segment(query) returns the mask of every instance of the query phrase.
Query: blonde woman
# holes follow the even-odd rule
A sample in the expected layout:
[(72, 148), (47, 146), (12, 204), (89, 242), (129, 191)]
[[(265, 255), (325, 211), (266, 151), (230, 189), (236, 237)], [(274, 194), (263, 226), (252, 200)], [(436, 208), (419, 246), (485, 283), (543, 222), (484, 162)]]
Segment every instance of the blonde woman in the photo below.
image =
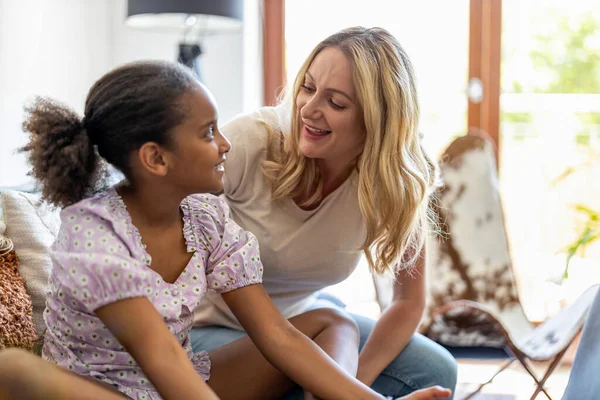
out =
[[(383, 29), (355, 27), (333, 34), (317, 45), (300, 70), (293, 86), (291, 100), (276, 107), (265, 107), (252, 114), (239, 117), (222, 128), (233, 145), (226, 163), (224, 197), (235, 221), (258, 237), (264, 269), (264, 287), (280, 311), (288, 318), (322, 307), (340, 307), (318, 295), (319, 290), (348, 278), (364, 253), (372, 271), (376, 273), (391, 271), (396, 275), (393, 302), (377, 322), (360, 316), (352, 315), (360, 330), (360, 354), (357, 365), (344, 367), (355, 372), (358, 379), (385, 396), (401, 396), (427, 386), (436, 385), (454, 389), (456, 381), (456, 363), (449, 353), (433, 342), (415, 333), (425, 304), (425, 273), (424, 244), (428, 228), (427, 207), (430, 190), (434, 182), (434, 166), (422, 149), (418, 132), (419, 108), (412, 65), (405, 52), (394, 37)], [(209, 294), (196, 310), (196, 326), (191, 335), (194, 348), (213, 350), (246, 334), (221, 298)], [(297, 393), (290, 393), (287, 398), (296, 398)]]

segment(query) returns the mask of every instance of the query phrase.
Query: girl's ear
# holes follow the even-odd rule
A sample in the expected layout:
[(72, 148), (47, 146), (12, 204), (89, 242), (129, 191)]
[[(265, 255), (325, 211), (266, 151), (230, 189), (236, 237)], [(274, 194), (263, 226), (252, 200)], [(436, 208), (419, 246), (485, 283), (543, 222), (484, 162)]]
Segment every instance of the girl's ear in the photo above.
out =
[(137, 152), (137, 156), (143, 170), (155, 175), (163, 177), (167, 174), (168, 166), (166, 154), (163, 148), (154, 142), (148, 142), (143, 144)]

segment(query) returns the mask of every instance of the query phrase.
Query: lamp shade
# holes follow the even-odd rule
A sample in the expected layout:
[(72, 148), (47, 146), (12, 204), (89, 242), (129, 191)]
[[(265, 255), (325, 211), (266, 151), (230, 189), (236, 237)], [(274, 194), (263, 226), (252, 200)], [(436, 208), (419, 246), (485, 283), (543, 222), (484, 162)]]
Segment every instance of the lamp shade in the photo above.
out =
[(131, 27), (157, 31), (181, 32), (185, 29), (204, 35), (236, 31), (242, 26), (243, 14), (243, 0), (128, 0), (128, 8), (126, 24)]

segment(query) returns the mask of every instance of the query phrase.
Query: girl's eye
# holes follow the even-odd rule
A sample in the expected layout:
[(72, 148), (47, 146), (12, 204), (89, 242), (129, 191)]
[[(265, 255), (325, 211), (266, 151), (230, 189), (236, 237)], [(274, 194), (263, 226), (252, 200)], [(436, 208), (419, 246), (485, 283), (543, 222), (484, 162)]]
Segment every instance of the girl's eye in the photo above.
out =
[(301, 84), (301, 86), (306, 92), (311, 93), (315, 92), (315, 89), (309, 87), (303, 84), (302, 86)]
[(208, 131), (206, 135), (206, 138), (213, 139), (214, 139), (214, 126), (210, 126)]

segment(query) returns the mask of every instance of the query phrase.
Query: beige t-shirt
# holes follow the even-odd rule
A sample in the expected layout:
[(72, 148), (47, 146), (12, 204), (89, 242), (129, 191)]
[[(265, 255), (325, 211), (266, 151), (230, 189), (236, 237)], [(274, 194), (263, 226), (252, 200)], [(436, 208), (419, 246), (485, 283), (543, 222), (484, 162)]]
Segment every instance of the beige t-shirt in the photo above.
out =
[[(239, 116), (220, 129), (232, 144), (225, 166), (225, 184), (223, 197), (229, 205), (232, 218), (243, 228), (255, 234), (258, 239), (261, 258), (264, 265), (263, 285), (278, 309), (288, 318), (302, 313), (311, 308), (316, 300), (316, 292), (326, 287), (340, 282), (348, 277), (356, 267), (361, 256), (357, 249), (364, 241), (366, 234), (365, 224), (359, 208), (357, 184), (358, 176), (356, 171), (339, 187), (324, 199), (316, 209), (309, 211), (302, 210), (290, 199), (272, 202), (270, 186), (261, 169), (261, 163), (265, 160), (268, 137), (268, 132), (261, 120), (275, 127), (285, 125), (279, 117), (283, 110), (279, 108), (265, 107), (252, 114)], [(238, 329), (242, 328), (220, 296), (210, 290), (195, 311), (195, 325), (220, 325)]]

